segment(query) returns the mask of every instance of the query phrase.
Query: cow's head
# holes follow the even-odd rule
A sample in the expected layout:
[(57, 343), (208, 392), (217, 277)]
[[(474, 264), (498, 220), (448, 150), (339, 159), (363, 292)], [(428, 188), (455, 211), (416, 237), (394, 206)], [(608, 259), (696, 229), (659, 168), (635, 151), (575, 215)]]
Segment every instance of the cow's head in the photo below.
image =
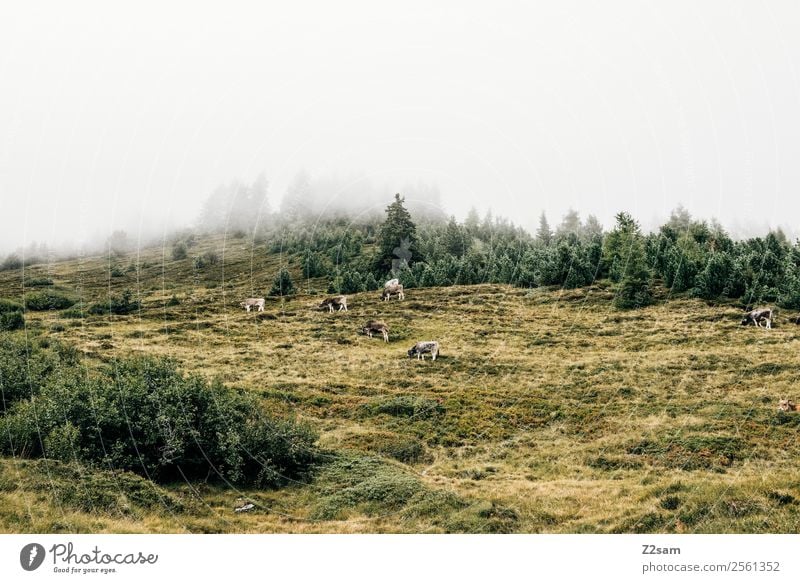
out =
[(415, 345), (407, 352), (408, 356), (408, 357), (412, 357), (418, 353), (418, 350), (416, 345)]
[(751, 323), (752, 320), (753, 322), (753, 318), (748, 314), (742, 319), (741, 324), (741, 325), (745, 326)]
[(796, 409), (795, 403), (788, 399), (780, 399), (778, 409), (781, 411), (788, 411)]

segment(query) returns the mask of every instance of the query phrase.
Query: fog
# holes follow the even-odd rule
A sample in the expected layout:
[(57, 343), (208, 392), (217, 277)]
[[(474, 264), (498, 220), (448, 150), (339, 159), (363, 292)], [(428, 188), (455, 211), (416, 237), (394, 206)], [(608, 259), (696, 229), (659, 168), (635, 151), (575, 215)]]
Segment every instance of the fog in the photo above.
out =
[(314, 205), (332, 209), (348, 206), (355, 214), (383, 209), (394, 193), (406, 189), (409, 203), (439, 207), (461, 218), (473, 206), (532, 229), (543, 209), (554, 223), (571, 207), (608, 225), (617, 211), (628, 210), (649, 228), (681, 202), (695, 217), (716, 218), (731, 229), (749, 235), (778, 225), (795, 234), (800, 206), (800, 118), (798, 73), (800, 9), (795, 2), (634, 2), (435, 3), (423, 2), (249, 3), (5, 3), (0, 12), (0, 252), (38, 242), (75, 246), (122, 229), (141, 241), (198, 221), (205, 200), (217, 189), (234, 181), (252, 185), (261, 174), (267, 182), (264, 208), (279, 209), (300, 171), (317, 180)]

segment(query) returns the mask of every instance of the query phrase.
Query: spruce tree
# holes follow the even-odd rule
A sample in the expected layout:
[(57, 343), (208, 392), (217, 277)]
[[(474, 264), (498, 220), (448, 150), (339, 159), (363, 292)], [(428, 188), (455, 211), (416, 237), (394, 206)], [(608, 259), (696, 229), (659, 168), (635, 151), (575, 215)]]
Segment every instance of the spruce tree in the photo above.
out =
[(405, 200), (398, 192), (395, 196), (395, 201), (386, 208), (386, 219), (381, 226), (378, 238), (378, 252), (375, 263), (376, 271), (380, 274), (398, 271), (405, 266), (411, 266), (417, 242), (416, 226), (412, 220), (410, 214), (403, 204)]
[(284, 296), (293, 295), (295, 291), (294, 285), (290, 273), (286, 268), (282, 268), (274, 281), (271, 289), (268, 295), (271, 296)]
[(553, 234), (548, 222), (546, 216), (544, 212), (542, 212), (539, 219), (539, 226), (536, 233), (536, 239), (543, 245), (547, 246), (552, 242)]
[(652, 303), (651, 282), (651, 275), (647, 263), (643, 237), (638, 223), (627, 213), (621, 212), (616, 215), (617, 223), (615, 229), (608, 234), (604, 242), (603, 254), (604, 260), (609, 266), (609, 270), (612, 280), (619, 282), (617, 291), (614, 301), (615, 306), (622, 309), (627, 309), (643, 307)]

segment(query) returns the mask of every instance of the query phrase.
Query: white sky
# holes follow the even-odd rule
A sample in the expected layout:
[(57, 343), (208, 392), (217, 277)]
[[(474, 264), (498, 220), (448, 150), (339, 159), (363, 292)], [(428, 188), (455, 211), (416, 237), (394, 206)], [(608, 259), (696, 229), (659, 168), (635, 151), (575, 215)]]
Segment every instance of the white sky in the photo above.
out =
[(295, 172), (358, 174), (389, 188), (382, 206), (402, 184), (420, 181), (438, 184), (448, 211), (462, 217), (472, 204), (530, 227), (544, 208), (553, 224), (569, 206), (608, 223), (617, 210), (630, 210), (646, 227), (681, 202), (696, 216), (717, 217), (733, 228), (782, 224), (795, 233), (800, 210), (800, 3), (789, 1), (480, 2), (404, 2), (167, 3), (5, 2), (0, 11), (0, 250), (32, 241), (77, 242), (124, 227), (131, 233), (193, 221), (202, 200), (220, 183), (267, 173), (274, 208)]

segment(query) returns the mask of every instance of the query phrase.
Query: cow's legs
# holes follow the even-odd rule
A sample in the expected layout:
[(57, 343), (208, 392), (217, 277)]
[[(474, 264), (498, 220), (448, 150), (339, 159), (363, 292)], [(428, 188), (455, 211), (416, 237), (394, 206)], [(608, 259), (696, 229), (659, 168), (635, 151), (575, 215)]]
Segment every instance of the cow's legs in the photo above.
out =
[(247, 305), (246, 308), (246, 310), (249, 314), (251, 306)]

